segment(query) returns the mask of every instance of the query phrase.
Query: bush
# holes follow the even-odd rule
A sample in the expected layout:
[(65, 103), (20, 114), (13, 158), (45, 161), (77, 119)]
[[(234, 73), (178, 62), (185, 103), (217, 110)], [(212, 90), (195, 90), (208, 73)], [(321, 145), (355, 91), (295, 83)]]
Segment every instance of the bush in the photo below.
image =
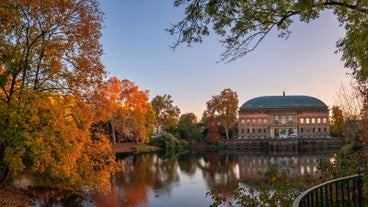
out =
[(182, 148), (187, 146), (187, 144), (184, 140), (180, 140), (170, 133), (164, 133), (163, 135), (157, 138), (151, 139), (151, 144), (157, 146), (161, 148), (167, 149), (172, 148)]

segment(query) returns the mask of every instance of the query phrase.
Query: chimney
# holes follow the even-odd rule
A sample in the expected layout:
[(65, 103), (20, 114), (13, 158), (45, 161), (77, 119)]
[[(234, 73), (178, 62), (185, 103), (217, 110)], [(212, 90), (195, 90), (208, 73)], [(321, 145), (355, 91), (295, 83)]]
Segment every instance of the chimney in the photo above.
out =
[(285, 91), (283, 91), (283, 97), (285, 97)]

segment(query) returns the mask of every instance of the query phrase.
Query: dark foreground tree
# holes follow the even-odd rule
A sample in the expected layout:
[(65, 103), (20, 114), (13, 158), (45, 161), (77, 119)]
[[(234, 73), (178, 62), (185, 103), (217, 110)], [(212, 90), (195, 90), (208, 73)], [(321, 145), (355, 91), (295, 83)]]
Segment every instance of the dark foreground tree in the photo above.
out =
[(186, 42), (189, 46), (193, 43), (202, 42), (202, 37), (210, 34), (211, 26), (213, 31), (222, 37), (221, 41), (225, 49), (221, 59), (224, 61), (233, 61), (253, 51), (273, 29), (278, 29), (280, 37), (288, 37), (290, 33), (289, 27), (296, 19), (307, 23), (319, 17), (319, 14), (325, 10), (330, 10), (336, 15), (341, 27), (345, 27), (346, 33), (345, 37), (337, 41), (337, 51), (342, 53), (342, 59), (345, 63), (345, 66), (352, 69), (352, 74), (358, 78), (368, 78), (368, 38), (366, 38), (368, 31), (368, 1), (354, 0), (297, 0), (293, 1), (289, 0), (282, 1), (278, 0), (175, 0), (174, 7), (185, 6), (185, 18), (172, 26), (168, 31), (178, 37), (173, 47)]

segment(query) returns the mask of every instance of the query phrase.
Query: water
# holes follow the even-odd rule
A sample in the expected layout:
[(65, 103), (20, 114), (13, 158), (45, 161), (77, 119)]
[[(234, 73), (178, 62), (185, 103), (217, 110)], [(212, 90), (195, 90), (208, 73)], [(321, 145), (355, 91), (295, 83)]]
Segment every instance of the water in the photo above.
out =
[[(237, 189), (239, 183), (245, 184), (258, 179), (262, 179), (262, 174), (268, 170), (271, 165), (276, 164), (279, 170), (284, 170), (291, 177), (302, 175), (306, 173), (314, 173), (317, 169), (317, 162), (321, 159), (329, 161), (331, 157), (331, 153), (316, 155), (275, 155), (247, 153), (225, 154), (227, 153), (197, 153), (193, 152), (184, 154), (178, 153), (151, 153), (135, 154), (121, 154), (117, 156), (120, 161), (121, 172), (117, 173), (112, 179), (112, 192), (105, 194), (89, 194), (82, 198), (74, 198), (68, 201), (63, 201), (53, 202), (53, 206), (72, 206), (103, 207), (107, 206), (114, 207), (169, 207), (194, 206), (198, 207), (211, 205), (213, 201), (206, 193), (213, 189), (220, 191), (227, 198), (231, 199), (233, 191)], [(38, 201), (37, 206), (43, 206), (45, 202)]]

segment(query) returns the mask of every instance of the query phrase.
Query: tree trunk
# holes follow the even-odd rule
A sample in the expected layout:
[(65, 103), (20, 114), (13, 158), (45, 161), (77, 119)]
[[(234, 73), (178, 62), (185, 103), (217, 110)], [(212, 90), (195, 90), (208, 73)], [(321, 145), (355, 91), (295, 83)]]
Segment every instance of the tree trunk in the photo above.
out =
[(225, 129), (226, 139), (229, 139), (229, 127), (225, 126)]
[(8, 179), (10, 174), (10, 170), (8, 165), (6, 165), (6, 166), (3, 173), (2, 174), (1, 178), (0, 179), (0, 186), (4, 186), (6, 183)]
[(112, 130), (111, 128), (112, 132), (111, 131), (112, 134), (112, 143), (115, 144), (116, 144), (116, 133), (115, 124), (115, 120), (114, 115), (112, 115), (111, 122), (111, 126)]

